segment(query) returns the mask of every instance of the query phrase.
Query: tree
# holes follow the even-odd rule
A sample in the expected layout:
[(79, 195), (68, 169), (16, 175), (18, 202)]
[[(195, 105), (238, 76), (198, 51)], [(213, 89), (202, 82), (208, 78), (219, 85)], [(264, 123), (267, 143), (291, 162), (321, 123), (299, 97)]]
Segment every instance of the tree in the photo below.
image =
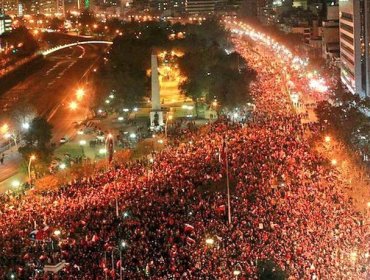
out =
[(64, 27), (64, 20), (63, 20), (59, 18), (55, 17), (50, 20), (49, 28), (55, 30), (57, 30)]
[(270, 260), (260, 260), (262, 261), (258, 261), (257, 268), (258, 272), (258, 279), (263, 280), (283, 280), (287, 279), (287, 273), (277, 266), (274, 261)]
[(33, 106), (28, 103), (24, 102), (18, 102), (16, 106), (12, 111), (11, 116), (12, 122), (19, 132), (19, 130), (27, 131), (33, 119), (35, 118), (36, 114), (36, 110)]
[(46, 162), (49, 160), (53, 150), (51, 146), (50, 142), (52, 138), (52, 127), (47, 121), (47, 120), (41, 117), (35, 117), (32, 121), (28, 130), (24, 136), (25, 145), (19, 148), (19, 151), (27, 161), (31, 154), (36, 154), (39, 159)]
[(37, 42), (35, 39), (26, 27), (19, 27), (6, 34), (2, 35), (2, 41), (14, 46), (16, 47), (13, 50), (13, 54), (20, 56), (29, 55), (35, 52), (38, 48), (39, 47)]
[(335, 134), (339, 136), (345, 143), (357, 149), (365, 150), (365, 151), (369, 150), (370, 138), (370, 121), (365, 112), (368, 107), (367, 101), (360, 100), (359, 96), (352, 95), (345, 92), (339, 88), (335, 95), (335, 99), (331, 104), (327, 101), (320, 102), (315, 110), (319, 121), (322, 127), (325, 127), (328, 133)]
[(84, 26), (93, 24), (96, 20), (94, 14), (92, 13), (87, 9), (81, 13), (81, 14), (79, 18), (80, 23)]
[(109, 62), (99, 74), (97, 85), (101, 90), (107, 92), (114, 90), (117, 92), (115, 105), (120, 106), (123, 104), (126, 106), (134, 106), (141, 102), (146, 95), (147, 97), (150, 87), (150, 80), (147, 74), (147, 70), (150, 69), (150, 57), (153, 51), (169, 48), (171, 43), (168, 38), (170, 31), (167, 27), (168, 23), (156, 23), (154, 22), (139, 26), (133, 25), (132, 29), (125, 31), (123, 35), (115, 38), (109, 57)]
[(255, 72), (249, 68), (246, 61), (237, 53), (228, 54), (218, 46), (212, 45), (210, 47), (196, 51), (188, 52), (179, 60), (179, 65), (182, 75), (187, 78), (180, 85), (181, 92), (190, 97), (197, 103), (198, 99), (202, 98), (209, 103), (216, 98), (221, 106), (225, 107), (233, 107), (242, 105), (252, 100), (248, 92), (249, 88), (249, 84), (255, 77)]

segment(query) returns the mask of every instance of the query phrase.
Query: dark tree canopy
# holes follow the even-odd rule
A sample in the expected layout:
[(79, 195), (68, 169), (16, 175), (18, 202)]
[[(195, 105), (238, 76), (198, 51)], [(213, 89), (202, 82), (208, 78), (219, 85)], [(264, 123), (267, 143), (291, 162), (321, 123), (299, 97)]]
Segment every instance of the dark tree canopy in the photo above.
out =
[(323, 126), (327, 129), (328, 133), (339, 135), (346, 143), (360, 149), (368, 151), (370, 147), (370, 119), (366, 116), (365, 111), (369, 104), (367, 100), (361, 100), (358, 96), (352, 95), (341, 90), (338, 90), (336, 94), (336, 100), (331, 103), (324, 101), (319, 103), (316, 109), (316, 113), (321, 124)]
[[(210, 19), (200, 24), (173, 24), (162, 22), (150, 22), (141, 24), (129, 23), (122, 36), (116, 38), (109, 55), (109, 61), (100, 72), (98, 89), (107, 91), (116, 90), (119, 101), (115, 104), (130, 106), (140, 103), (144, 97), (149, 95), (150, 85), (150, 79), (146, 72), (150, 67), (150, 56), (152, 52), (176, 49), (180, 50), (185, 54), (182, 58), (178, 58), (179, 67), (183, 76), (187, 78), (181, 85), (180, 90), (186, 95), (194, 99), (203, 98), (207, 101), (217, 98), (224, 106), (233, 106), (249, 100), (248, 86), (255, 74), (249, 69), (245, 60), (238, 53), (226, 54), (225, 49), (229, 44), (229, 34), (217, 19)], [(181, 32), (186, 35), (182, 38), (171, 40), (169, 36)]]
[(49, 124), (46, 119), (41, 117), (37, 117), (33, 119), (27, 132), (24, 136), (25, 145), (19, 148), (19, 152), (23, 155), (25, 159), (29, 158), (30, 154), (37, 154), (38, 158), (46, 162), (50, 157), (52, 153), (51, 143), (50, 142), (52, 138), (52, 125)]
[(14, 46), (13, 54), (20, 56), (29, 55), (37, 51), (38, 47), (39, 47), (37, 42), (29, 31), (26, 27), (20, 27), (18, 28), (13, 30), (0, 36), (1, 39), (3, 43), (6, 42), (10, 45)]

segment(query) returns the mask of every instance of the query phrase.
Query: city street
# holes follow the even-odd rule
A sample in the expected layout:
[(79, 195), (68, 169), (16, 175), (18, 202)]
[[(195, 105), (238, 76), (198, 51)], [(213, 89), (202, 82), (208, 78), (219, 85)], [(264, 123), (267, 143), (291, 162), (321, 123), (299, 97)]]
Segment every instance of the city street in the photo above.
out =
[[(117, 26), (85, 12), (71, 22), (71, 29), (101, 38), (110, 32), (117, 34), (113, 41), (85, 41), (112, 45), (106, 58), (107, 45), (79, 45), (52, 53), (63, 44), (49, 50), (43, 66), (0, 98), (0, 135), (15, 145), (3, 154), (0, 149), (0, 279), (121, 279), (270, 279), (279, 280), (370, 279), (369, 221), (370, 201), (370, 176), (364, 163), (368, 154), (354, 151), (353, 138), (367, 145), (368, 120), (364, 118), (362, 101), (342, 95), (341, 77), (324, 63), (315, 61), (313, 53), (300, 51), (288, 34), (246, 20), (239, 16), (225, 16), (220, 19), (190, 18), (191, 25), (150, 22), (121, 21)], [(16, 137), (19, 130), (26, 131), (23, 143)], [(17, 120), (13, 113), (26, 114), (30, 118)], [(336, 10), (337, 16), (349, 19), (350, 15)], [(282, 13), (276, 23), (282, 22), (289, 13)], [(24, 160), (17, 151), (17, 144), (26, 155)], [(309, 44), (301, 38), (296, 44)], [(303, 9), (295, 17), (304, 17)], [(53, 126), (53, 138), (48, 122)], [(47, 149), (55, 144), (52, 153)], [(174, 54), (181, 49), (181, 57)]]
[[(86, 76), (93, 70), (94, 66), (106, 46), (83, 45), (73, 47), (61, 50), (47, 56), (45, 65), (38, 71), (32, 74), (26, 79), (0, 97), (0, 108), (5, 112), (1, 115), (5, 117), (0, 122), (6, 122), (6, 113), (11, 113), (12, 110), (20, 110), (17, 106), (27, 104), (36, 110), (38, 114), (45, 117), (53, 126), (53, 142), (58, 143), (61, 137), (72, 137), (75, 130), (74, 124), (84, 120), (89, 114), (89, 93), (87, 90), (82, 105), (73, 110), (70, 107), (70, 102), (76, 99), (76, 90), (81, 87), (88, 88), (88, 84), (86, 84)], [(12, 156), (8, 156), (9, 151), (5, 151), (6, 155), (4, 165), (0, 167), (0, 182), (13, 175), (18, 166), (14, 163), (19, 161), (19, 157)]]

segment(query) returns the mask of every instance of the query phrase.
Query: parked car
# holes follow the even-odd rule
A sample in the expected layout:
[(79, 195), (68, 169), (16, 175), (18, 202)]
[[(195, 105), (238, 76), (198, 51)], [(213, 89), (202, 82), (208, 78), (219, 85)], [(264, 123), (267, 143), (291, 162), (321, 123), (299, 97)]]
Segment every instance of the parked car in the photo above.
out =
[(66, 137), (62, 137), (61, 139), (60, 137), (60, 144), (63, 144), (68, 142), (68, 139)]

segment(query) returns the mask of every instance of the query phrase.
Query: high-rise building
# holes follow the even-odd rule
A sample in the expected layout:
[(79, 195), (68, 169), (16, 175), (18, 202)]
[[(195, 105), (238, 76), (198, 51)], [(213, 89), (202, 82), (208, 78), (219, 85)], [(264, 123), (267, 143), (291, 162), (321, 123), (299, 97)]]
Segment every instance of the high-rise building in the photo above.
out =
[(307, 0), (293, 0), (292, 6), (296, 8), (308, 9), (307, 8)]
[(217, 0), (186, 0), (185, 3), (185, 12), (188, 14), (194, 14), (199, 15), (210, 14), (214, 13)]
[(6, 32), (8, 32), (12, 30), (12, 18), (7, 15), (1, 14), (1, 11), (0, 13), (0, 35), (1, 35)]
[(64, 14), (64, 0), (39, 0), (39, 13), (46, 15), (53, 16), (63, 16)]
[(18, 13), (18, 0), (1, 0), (0, 13), (3, 12), (4, 14), (13, 15), (17, 15)]
[(340, 56), (339, 37), (339, 6), (333, 3), (327, 6), (325, 16), (322, 21), (322, 48), (323, 52), (322, 53), (324, 58), (330, 61), (335, 65), (337, 65)]
[(370, 97), (370, 62), (369, 49), (370, 24), (369, 11), (369, 0), (348, 0), (346, 1), (339, 1), (340, 45), (341, 73), (341, 79), (343, 83), (353, 94), (357, 94), (362, 97)]

